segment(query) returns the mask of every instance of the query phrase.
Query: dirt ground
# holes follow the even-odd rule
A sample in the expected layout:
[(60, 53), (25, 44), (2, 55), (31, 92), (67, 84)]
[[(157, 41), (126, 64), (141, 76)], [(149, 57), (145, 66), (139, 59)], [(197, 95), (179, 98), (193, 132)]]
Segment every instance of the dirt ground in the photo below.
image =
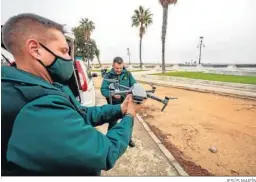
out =
[[(256, 175), (256, 101), (247, 100), (217, 95), (213, 94), (196, 92), (179, 89), (163, 87), (157, 87), (156, 95), (162, 98), (166, 96), (179, 98), (176, 100), (170, 101), (164, 112), (160, 112), (162, 104), (152, 100), (147, 100), (145, 107), (141, 113), (143, 118), (147, 122), (158, 137), (162, 140), (165, 145), (190, 175), (215, 175), (219, 176), (228, 175), (237, 175), (241, 176)], [(98, 77), (95, 81), (95, 86), (99, 88), (101, 81)], [(214, 147), (218, 150), (215, 152), (208, 151), (210, 147)], [(151, 88), (147, 85), (144, 85), (145, 88)]]

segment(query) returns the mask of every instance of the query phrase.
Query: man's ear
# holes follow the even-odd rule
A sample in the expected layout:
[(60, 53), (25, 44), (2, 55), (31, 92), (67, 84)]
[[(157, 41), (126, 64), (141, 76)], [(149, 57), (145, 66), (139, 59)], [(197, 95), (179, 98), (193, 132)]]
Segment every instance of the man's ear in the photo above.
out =
[(40, 51), (41, 47), (39, 43), (35, 40), (34, 39), (30, 39), (28, 40), (27, 40), (26, 44), (26, 48), (29, 54), (36, 59), (39, 59), (39, 61), (42, 57), (42, 51)]

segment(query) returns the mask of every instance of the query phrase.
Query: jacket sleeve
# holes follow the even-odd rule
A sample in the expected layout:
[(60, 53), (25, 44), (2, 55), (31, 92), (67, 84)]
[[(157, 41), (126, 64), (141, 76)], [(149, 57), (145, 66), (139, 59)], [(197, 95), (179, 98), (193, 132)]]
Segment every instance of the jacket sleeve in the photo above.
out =
[(120, 104), (118, 105), (109, 105), (97, 106), (89, 107), (81, 106), (81, 105), (75, 98), (72, 92), (69, 88), (70, 87), (65, 87), (65, 92), (68, 93), (69, 96), (73, 98), (73, 100), (78, 107), (80, 107), (86, 111), (83, 117), (87, 123), (91, 123), (91, 125), (95, 127), (96, 126), (103, 125), (101, 124), (112, 122), (110, 121), (115, 121), (122, 118), (123, 114), (122, 113)]
[(133, 76), (131, 72), (129, 72), (130, 76), (129, 75), (130, 87), (134, 85), (136, 82), (136, 81)]
[(104, 97), (108, 98), (109, 96), (109, 83), (105, 80), (103, 79), (101, 86), (101, 92)]
[(87, 112), (85, 118), (83, 118), (89, 121), (90, 121), (91, 125), (95, 127), (96, 126), (103, 125), (101, 124), (112, 122), (110, 121), (115, 121), (122, 118), (123, 114), (122, 113), (120, 104), (117, 105), (105, 105), (101, 106), (89, 107), (87, 108)]
[(13, 128), (11, 137), (9, 141), (7, 153), (7, 160), (15, 163), (26, 169), (49, 172), (54, 172), (63, 169), (63, 165), (66, 168), (83, 170), (87, 169), (94, 170), (107, 170), (112, 168), (118, 159), (126, 150), (132, 133), (133, 123), (133, 119), (128, 116), (123, 117), (122, 121), (115, 126), (105, 135), (98, 131), (84, 120), (74, 109), (66, 99), (59, 96), (50, 95), (38, 99), (25, 105), (17, 116)]

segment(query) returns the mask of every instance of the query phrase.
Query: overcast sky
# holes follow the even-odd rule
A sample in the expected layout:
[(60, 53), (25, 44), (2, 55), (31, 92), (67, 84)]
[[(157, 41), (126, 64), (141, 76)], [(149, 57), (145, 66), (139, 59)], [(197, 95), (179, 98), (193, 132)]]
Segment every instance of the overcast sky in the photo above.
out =
[[(256, 63), (256, 0), (178, 0), (177, 4), (169, 8), (167, 33), (166, 42), (166, 62), (171, 63), (184, 62), (192, 60), (198, 61), (198, 56), (199, 52), (197, 45), (199, 42), (199, 36), (204, 36), (204, 42), (206, 46), (202, 52), (202, 63)], [(1, 0), (1, 23), (4, 24), (9, 17), (21, 13), (35, 13), (39, 15), (44, 16), (60, 23), (69, 25), (70, 27), (77, 26), (81, 18), (87, 17), (95, 23), (96, 28), (92, 35), (101, 51), (101, 60), (104, 62), (109, 62), (116, 56), (122, 56), (127, 62), (127, 49), (129, 46), (131, 53), (131, 60), (134, 62), (139, 62), (139, 39), (138, 28), (131, 28), (131, 17), (135, 9), (140, 5), (150, 9), (153, 14), (153, 24), (149, 26), (143, 39), (142, 57), (144, 62), (161, 62), (161, 40), (162, 8), (157, 0)]]

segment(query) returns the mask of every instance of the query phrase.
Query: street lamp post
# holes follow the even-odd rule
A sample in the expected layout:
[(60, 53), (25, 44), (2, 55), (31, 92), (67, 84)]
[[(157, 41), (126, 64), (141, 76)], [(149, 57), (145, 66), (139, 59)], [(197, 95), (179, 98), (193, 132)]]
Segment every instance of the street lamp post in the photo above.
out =
[(197, 48), (201, 48), (199, 50), (199, 66), (201, 63), (201, 51), (202, 47), (206, 47), (205, 46), (203, 43), (203, 41), (204, 37), (202, 35), (200, 38), (200, 41), (197, 47)]
[(129, 66), (131, 64), (130, 59), (131, 54), (129, 48), (127, 48), (127, 54), (129, 58)]

